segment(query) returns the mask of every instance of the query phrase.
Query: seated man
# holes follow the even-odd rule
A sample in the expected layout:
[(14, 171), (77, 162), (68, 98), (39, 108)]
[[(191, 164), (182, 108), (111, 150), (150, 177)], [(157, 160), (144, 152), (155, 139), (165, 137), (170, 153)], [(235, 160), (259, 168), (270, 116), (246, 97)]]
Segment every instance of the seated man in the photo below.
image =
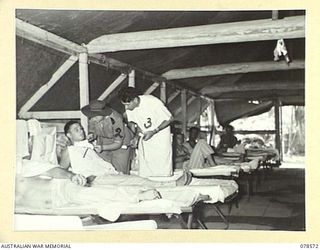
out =
[(216, 165), (211, 155), (215, 152), (213, 150), (204, 139), (199, 139), (200, 128), (195, 127), (191, 127), (189, 131), (189, 140), (183, 144), (184, 139), (182, 134), (177, 135), (176, 140), (177, 144), (176, 157), (175, 162), (177, 163), (176, 167), (179, 168), (181, 166), (181, 162), (183, 162), (183, 168), (188, 169), (202, 168), (207, 167), (211, 167)]
[(137, 176), (134, 176), (121, 174), (115, 170), (111, 163), (105, 161), (100, 157), (97, 154), (94, 150), (94, 146), (85, 139), (85, 134), (81, 124), (75, 121), (69, 121), (64, 128), (65, 135), (69, 138), (71, 145), (64, 150), (61, 155), (60, 165), (65, 169), (71, 168), (73, 172), (85, 176), (91, 186), (104, 185), (130, 185), (157, 188), (155, 187), (170, 186), (176, 186), (187, 185), (192, 181), (192, 176), (190, 172), (185, 172), (180, 178), (175, 181), (164, 182), (152, 181), (148, 179)]
[(190, 153), (188, 149), (183, 145), (184, 143), (184, 136), (182, 133), (178, 133), (174, 135), (173, 145), (174, 149), (173, 152), (174, 156), (173, 158), (174, 164), (174, 168), (177, 169), (181, 169), (185, 168), (190, 158)]
[(217, 147), (217, 151), (218, 153), (222, 153), (227, 152), (228, 148), (232, 148), (237, 144), (239, 143), (237, 137), (234, 136), (234, 130), (233, 126), (229, 125), (226, 125), (225, 128), (225, 133), (220, 136), (220, 141)]

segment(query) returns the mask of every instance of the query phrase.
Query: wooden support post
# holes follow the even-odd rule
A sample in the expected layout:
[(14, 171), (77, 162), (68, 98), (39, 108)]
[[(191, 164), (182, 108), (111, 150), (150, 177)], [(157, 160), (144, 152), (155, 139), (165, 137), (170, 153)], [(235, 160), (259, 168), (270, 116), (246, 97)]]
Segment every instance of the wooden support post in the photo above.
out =
[(112, 84), (108, 86), (108, 87), (101, 95), (98, 99), (99, 100), (103, 100), (112, 92), (126, 79), (127, 75), (125, 74), (121, 74)]
[(159, 85), (159, 83), (158, 82), (154, 82), (144, 93), (146, 95), (150, 95)]
[(197, 125), (200, 126), (201, 119), (202, 109), (201, 98), (196, 98), (198, 99), (199, 109), (198, 107), (199, 112), (197, 118)]
[(135, 70), (131, 70), (130, 74), (129, 72), (128, 86), (131, 87), (135, 87)]
[(78, 57), (76, 56), (70, 56), (65, 63), (62, 64), (52, 76), (48, 82), (42, 86), (40, 88), (22, 107), (19, 112), (19, 117), (23, 116), (26, 112), (30, 110), (41, 98), (41, 97), (45, 95), (46, 92), (50, 90), (59, 79), (73, 66), (78, 59)]
[(211, 128), (210, 139), (209, 143), (214, 146), (215, 146), (215, 134), (216, 132), (214, 120), (215, 114), (215, 110), (214, 103), (212, 100), (210, 103), (209, 109), (211, 120)]
[(182, 127), (183, 133), (186, 139), (187, 137), (187, 92), (185, 89), (181, 91), (181, 101), (182, 115), (182, 119), (183, 119), (182, 123)]
[[(86, 105), (89, 104), (89, 84), (88, 65), (88, 54), (86, 53), (80, 53), (79, 56), (79, 81), (80, 101), (80, 108), (81, 108)], [(88, 118), (84, 115), (81, 112), (80, 120), (81, 118), (81, 123), (87, 135), (88, 129)]]
[(164, 102), (162, 103), (166, 104), (166, 83), (164, 82), (162, 82), (160, 86), (160, 99)]
[(275, 145), (276, 149), (280, 152), (279, 153), (281, 157), (281, 151), (282, 153), (281, 146), (281, 118), (280, 107), (280, 103), (279, 99), (278, 99), (274, 101), (274, 105), (275, 111), (274, 110), (275, 118), (275, 128), (276, 132), (275, 137)]

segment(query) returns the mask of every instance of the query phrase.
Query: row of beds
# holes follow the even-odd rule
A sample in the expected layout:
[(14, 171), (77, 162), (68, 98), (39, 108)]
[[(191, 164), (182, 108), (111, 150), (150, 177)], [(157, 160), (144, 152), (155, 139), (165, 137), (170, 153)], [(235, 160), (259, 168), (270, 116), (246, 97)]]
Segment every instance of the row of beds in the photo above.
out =
[[(196, 228), (207, 229), (206, 223), (201, 215), (201, 210), (204, 206), (212, 208), (212, 211), (218, 215), (225, 224), (225, 229), (229, 228), (229, 223), (228, 219), (220, 209), (221, 204), (228, 204), (228, 214), (230, 214), (233, 204), (238, 208), (239, 188), (237, 181), (240, 178), (245, 178), (247, 185), (247, 193), (249, 198), (252, 188), (252, 181), (258, 171), (271, 156), (266, 151), (258, 154), (252, 154), (244, 158), (234, 153), (219, 156), (226, 159), (227, 164), (221, 164), (214, 167), (192, 169), (193, 179), (189, 186), (176, 187), (172, 190), (188, 195), (189, 192), (198, 193), (195, 199), (187, 203), (183, 204), (161, 199), (150, 201), (143, 201), (135, 204), (131, 204), (124, 207), (120, 210), (121, 215), (139, 217), (140, 215), (149, 216), (164, 214), (170, 219), (174, 218), (179, 220), (180, 224), (183, 229), (191, 229)], [(45, 221), (44, 218), (58, 222), (61, 218), (61, 223), (55, 229), (62, 229), (68, 219), (75, 219), (76, 229), (89, 230), (96, 230), (100, 229), (105, 230), (121, 229), (122, 230), (157, 229), (157, 223), (153, 220), (139, 220), (123, 222), (111, 221), (105, 214), (109, 212), (107, 207), (101, 214), (101, 209), (89, 204), (82, 206), (71, 204), (70, 205), (53, 209), (37, 209), (25, 207), (15, 207), (15, 225), (16, 230), (22, 230), (29, 229), (24, 225), (31, 225), (27, 222), (31, 220), (33, 225), (36, 225), (36, 221)], [(182, 174), (182, 170), (175, 170), (173, 177), (166, 177), (152, 178), (152, 180), (159, 181), (173, 180), (179, 178)], [(37, 229), (42, 229), (40, 224)], [(132, 171), (131, 174), (137, 174)]]

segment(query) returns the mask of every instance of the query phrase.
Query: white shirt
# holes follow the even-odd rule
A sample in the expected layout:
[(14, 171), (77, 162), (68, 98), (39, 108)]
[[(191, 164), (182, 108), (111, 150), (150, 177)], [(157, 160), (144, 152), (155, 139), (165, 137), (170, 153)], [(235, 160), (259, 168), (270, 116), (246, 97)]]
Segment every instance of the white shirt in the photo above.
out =
[(139, 106), (132, 110), (126, 110), (128, 121), (132, 121), (136, 123), (140, 128), (144, 132), (153, 130), (157, 128), (163, 121), (168, 120), (172, 117), (171, 113), (169, 111), (162, 102), (162, 101), (155, 97), (151, 95), (139, 95), (140, 101)]
[[(147, 141), (140, 140), (138, 147), (138, 157), (139, 175), (143, 177), (160, 176), (171, 176), (173, 172), (172, 169), (172, 151), (170, 127), (164, 129), (153, 135), (153, 137)], [(128, 120), (136, 123), (143, 132), (155, 130), (163, 121), (168, 120), (173, 116), (171, 114), (162, 102), (157, 98), (151, 95), (143, 95), (139, 96), (140, 100), (139, 106), (132, 110), (126, 110)]]
[(97, 154), (93, 149), (93, 145), (86, 140), (80, 142), (76, 142), (74, 146), (69, 146), (68, 149), (72, 171), (72, 172), (83, 175), (83, 176), (87, 177), (92, 175), (96, 176), (109, 175), (119, 174), (115, 169), (112, 164), (104, 160), (99, 156)]

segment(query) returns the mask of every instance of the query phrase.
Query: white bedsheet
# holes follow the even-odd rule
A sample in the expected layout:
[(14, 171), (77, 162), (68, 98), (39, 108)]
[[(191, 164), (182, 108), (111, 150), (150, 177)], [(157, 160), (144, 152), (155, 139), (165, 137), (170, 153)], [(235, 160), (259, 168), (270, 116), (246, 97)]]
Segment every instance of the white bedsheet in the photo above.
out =
[(169, 214), (179, 214), (183, 212), (183, 208), (192, 206), (197, 200), (199, 195), (209, 195), (210, 199), (211, 200), (205, 201), (209, 203), (224, 202), (225, 198), (237, 192), (238, 186), (236, 182), (231, 180), (201, 179), (194, 178), (190, 186), (158, 188), (157, 189), (163, 197), (168, 197), (171, 199), (161, 199), (149, 201), (143, 201), (135, 204), (122, 202), (111, 202), (107, 204), (106, 203), (81, 205), (77, 204), (71, 204), (67, 206), (51, 209), (37, 209), (25, 207), (15, 207), (15, 213), (43, 214), (58, 215), (79, 215), (98, 214), (102, 217), (110, 221), (116, 221), (121, 214), (158, 214), (162, 213)]
[[(253, 157), (252, 156), (251, 161), (247, 162), (228, 164), (223, 164), (211, 167), (193, 169), (189, 169), (195, 177), (204, 177), (225, 176), (237, 176), (239, 173), (240, 169), (245, 172), (249, 172), (254, 170), (258, 168), (259, 164), (260, 157)], [(169, 177), (149, 177), (149, 179), (156, 181), (170, 181), (178, 179), (183, 173), (184, 172), (180, 169), (176, 169), (178, 170), (175, 170), (173, 176)], [(130, 174), (135, 175), (137, 175), (137, 171), (130, 171)]]
[(229, 176), (236, 175), (239, 173), (240, 167), (235, 165), (218, 165), (218, 166), (203, 168), (195, 169), (191, 169), (190, 171), (195, 177), (218, 176)]

